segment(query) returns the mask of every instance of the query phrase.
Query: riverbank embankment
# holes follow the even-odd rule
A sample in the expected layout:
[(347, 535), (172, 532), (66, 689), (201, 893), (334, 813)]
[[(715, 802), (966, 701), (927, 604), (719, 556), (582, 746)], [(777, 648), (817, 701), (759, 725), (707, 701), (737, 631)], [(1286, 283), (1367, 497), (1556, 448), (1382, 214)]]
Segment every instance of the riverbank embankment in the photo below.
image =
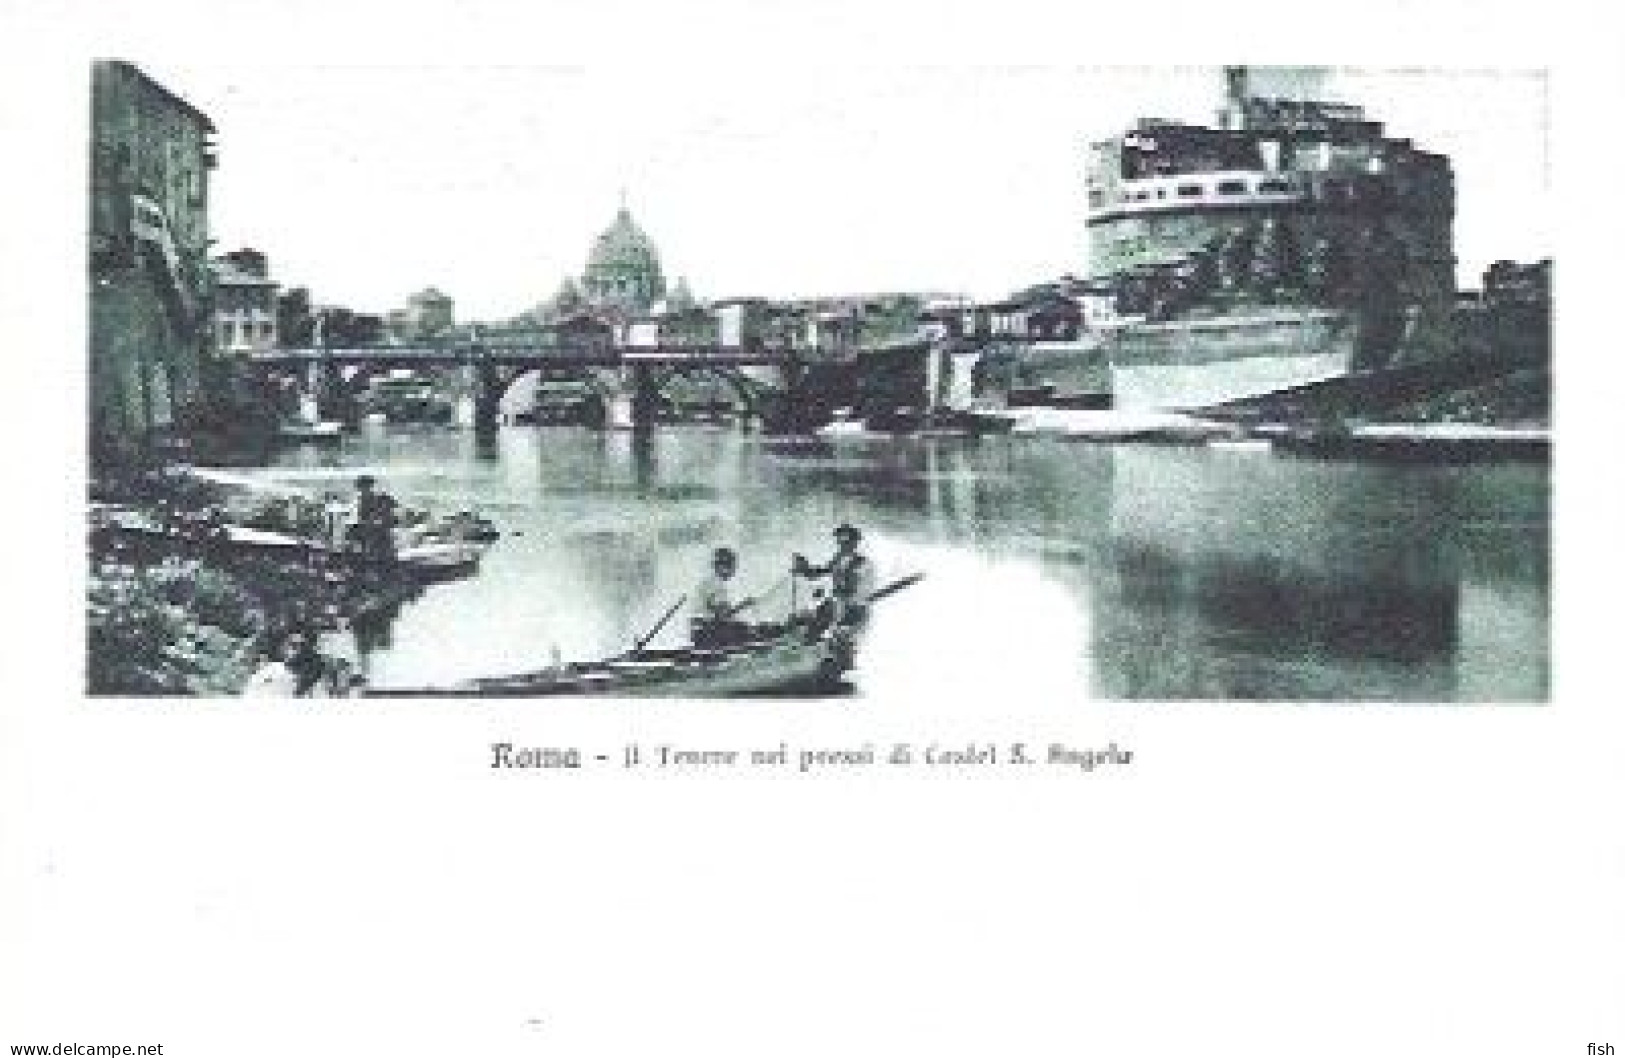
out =
[(1287, 390), (1237, 402), (1204, 412), (1245, 426), (1264, 422), (1299, 427), (1334, 427), (1373, 423), (1396, 424), (1458, 424), (1515, 429), (1549, 429), (1551, 425), (1551, 373), (1548, 366), (1517, 361), (1495, 364), (1441, 360), (1346, 376), (1294, 390)]
[(381, 634), (401, 602), (414, 592), (411, 586), (339, 569), (317, 552), (282, 554), (255, 552), (223, 545), (207, 528), (218, 522), (219, 510), (203, 495), (178, 483), (173, 475), (158, 473), (115, 481), (98, 481), (92, 490), (93, 512), (113, 508), (162, 528), (163, 532), (124, 533), (92, 514), (87, 579), (87, 694), (115, 696), (217, 696), (238, 694), (253, 671), (294, 633), (315, 636), (345, 628), (358, 640)]

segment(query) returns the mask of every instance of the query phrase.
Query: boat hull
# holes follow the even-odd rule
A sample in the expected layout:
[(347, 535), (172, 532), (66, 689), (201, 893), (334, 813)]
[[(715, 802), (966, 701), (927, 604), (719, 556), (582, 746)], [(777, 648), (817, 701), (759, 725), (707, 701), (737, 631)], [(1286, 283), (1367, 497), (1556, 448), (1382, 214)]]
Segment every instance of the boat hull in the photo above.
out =
[(799, 633), (727, 651), (681, 649), (644, 652), (603, 662), (579, 663), (513, 676), (462, 681), (439, 687), (368, 688), (368, 697), (517, 697), (532, 698), (565, 696), (694, 698), (816, 696), (835, 692), (850, 664), (850, 649), (829, 637), (810, 643)]
[(1105, 329), (1103, 346), (1109, 367), (1113, 406), (1120, 410), (1195, 410), (1342, 377), (1356, 368), (1358, 327), (1350, 314), (1333, 310), (1303, 309), (1174, 321), (1125, 323)]

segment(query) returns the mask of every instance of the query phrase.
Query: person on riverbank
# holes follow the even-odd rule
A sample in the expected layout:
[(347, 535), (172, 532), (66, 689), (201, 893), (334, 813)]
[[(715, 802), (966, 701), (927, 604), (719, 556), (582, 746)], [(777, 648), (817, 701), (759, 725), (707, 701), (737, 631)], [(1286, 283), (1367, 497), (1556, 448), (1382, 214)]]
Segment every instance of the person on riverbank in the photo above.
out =
[(386, 570), (394, 566), (395, 559), (394, 532), (398, 519), (398, 505), (394, 498), (376, 487), (376, 479), (370, 475), (362, 475), (357, 478), (356, 524), (351, 531), (365, 561), (376, 569)]
[(720, 547), (713, 552), (711, 572), (696, 589), (693, 596), (693, 614), (691, 618), (691, 637), (695, 646), (706, 648), (724, 647), (747, 641), (751, 634), (751, 626), (738, 619), (738, 614), (755, 603), (751, 598), (734, 601), (733, 584), (738, 565), (737, 555), (731, 548)]
[(800, 577), (815, 579), (827, 576), (830, 580), (830, 593), (821, 603), (815, 612), (809, 630), (809, 637), (816, 637), (834, 625), (855, 634), (867, 625), (870, 598), (877, 586), (873, 563), (860, 549), (862, 534), (857, 528), (849, 524), (842, 524), (833, 531), (836, 544), (835, 553), (828, 562), (818, 566), (811, 565), (801, 554), (793, 555), (793, 572)]
[(318, 651), (314, 635), (306, 631), (298, 631), (291, 636), (286, 665), (295, 676), (294, 697), (319, 697), (326, 696), (328, 689), (327, 683), (330, 669), (327, 659)]
[(343, 549), (350, 526), (351, 506), (345, 502), (341, 493), (328, 493), (322, 499), (323, 531), (324, 541), (334, 549)]
[(339, 607), (328, 608), (326, 625), (316, 639), (316, 647), (326, 663), (329, 694), (337, 697), (354, 696), (365, 683), (364, 659), (352, 621)]

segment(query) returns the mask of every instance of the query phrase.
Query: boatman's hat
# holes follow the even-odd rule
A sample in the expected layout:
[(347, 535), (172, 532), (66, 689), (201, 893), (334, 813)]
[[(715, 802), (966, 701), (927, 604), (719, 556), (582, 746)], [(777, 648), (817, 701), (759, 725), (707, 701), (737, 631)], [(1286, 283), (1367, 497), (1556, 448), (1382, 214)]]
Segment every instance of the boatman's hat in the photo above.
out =
[(849, 537), (855, 542), (861, 539), (861, 532), (855, 527), (849, 523), (842, 523), (833, 530), (833, 534), (838, 540), (844, 536)]

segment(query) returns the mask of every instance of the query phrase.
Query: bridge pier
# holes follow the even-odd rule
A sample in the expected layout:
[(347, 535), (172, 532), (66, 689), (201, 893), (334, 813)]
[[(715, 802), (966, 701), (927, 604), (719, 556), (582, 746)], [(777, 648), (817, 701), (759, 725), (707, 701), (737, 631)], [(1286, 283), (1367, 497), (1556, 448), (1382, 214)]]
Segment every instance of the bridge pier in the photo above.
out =
[(602, 420), (599, 425), (602, 429), (628, 429), (633, 426), (631, 397), (621, 392), (609, 392), (602, 396), (603, 411)]
[(979, 353), (974, 350), (957, 350), (950, 344), (932, 345), (928, 352), (926, 392), (929, 411), (935, 412), (944, 410), (961, 411), (969, 409), (974, 399), (974, 377)]
[(341, 417), (344, 400), (343, 385), (337, 366), (324, 358), (310, 361), (301, 373), (298, 397), (298, 417), (308, 422)]
[(648, 365), (638, 365), (631, 368), (632, 388), (630, 414), (632, 429), (637, 432), (648, 432), (653, 428), (660, 401), (659, 389), (654, 377), (654, 369)]
[(487, 363), (479, 363), (475, 369), (475, 381), (473, 397), (473, 423), (477, 439), (495, 439), (500, 419), (499, 406), (504, 387), (497, 366)]
[(758, 383), (761, 425), (770, 432), (802, 433), (811, 428), (819, 418), (820, 410), (811, 399), (810, 373), (805, 363), (798, 357), (791, 357), (781, 367), (750, 369), (746, 374)]

